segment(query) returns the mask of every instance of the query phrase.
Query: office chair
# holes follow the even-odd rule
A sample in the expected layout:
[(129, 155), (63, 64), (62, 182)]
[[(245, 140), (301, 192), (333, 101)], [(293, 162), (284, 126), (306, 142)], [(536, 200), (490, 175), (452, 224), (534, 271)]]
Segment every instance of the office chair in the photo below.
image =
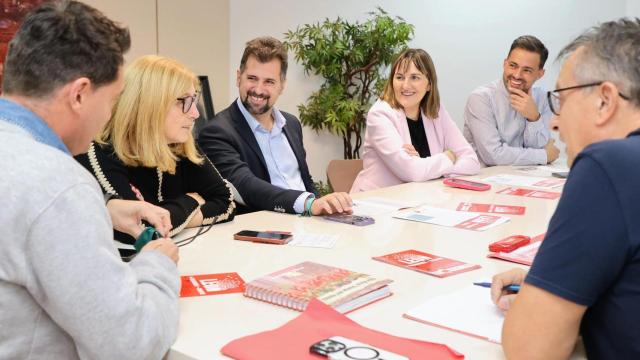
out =
[(360, 159), (348, 160), (336, 159), (330, 161), (326, 170), (328, 182), (334, 192), (349, 192), (358, 174), (363, 168), (363, 161)]

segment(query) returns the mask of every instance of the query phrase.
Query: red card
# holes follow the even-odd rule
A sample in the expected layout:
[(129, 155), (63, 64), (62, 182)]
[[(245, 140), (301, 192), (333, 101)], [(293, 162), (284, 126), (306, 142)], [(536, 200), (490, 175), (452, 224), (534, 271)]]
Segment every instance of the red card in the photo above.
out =
[(550, 188), (557, 187), (562, 185), (567, 181), (564, 179), (547, 179), (534, 183), (533, 186), (534, 186), (546, 188)]
[(515, 215), (524, 215), (526, 207), (521, 206), (503, 205), (487, 204), (477, 203), (461, 202), (456, 210), (466, 212), (474, 212), (493, 213)]
[(519, 196), (538, 198), (547, 199), (556, 199), (560, 197), (561, 193), (544, 191), (527, 189), (521, 188), (514, 188), (510, 187), (499, 191), (496, 193), (501, 194)]
[(480, 265), (469, 264), (459, 261), (430, 254), (415, 250), (408, 250), (377, 257), (373, 257), (373, 259), (408, 269), (417, 271), (441, 278), (469, 271), (480, 268)]
[(181, 290), (180, 297), (187, 297), (213, 295), (232, 293), (240, 293), (244, 292), (244, 281), (236, 272), (231, 273), (210, 274), (181, 276)]
[(484, 230), (488, 226), (501, 219), (502, 218), (498, 216), (488, 215), (481, 215), (465, 221), (454, 226), (457, 228), (472, 230)]

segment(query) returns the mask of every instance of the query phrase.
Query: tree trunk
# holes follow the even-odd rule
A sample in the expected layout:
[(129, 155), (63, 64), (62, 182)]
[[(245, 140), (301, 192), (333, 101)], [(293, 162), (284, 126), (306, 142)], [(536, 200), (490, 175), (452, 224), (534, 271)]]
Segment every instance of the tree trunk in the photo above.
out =
[(343, 136), (343, 144), (344, 148), (343, 155), (344, 159), (353, 159), (353, 153), (351, 141), (351, 137), (352, 133), (351, 129), (347, 129), (347, 130)]

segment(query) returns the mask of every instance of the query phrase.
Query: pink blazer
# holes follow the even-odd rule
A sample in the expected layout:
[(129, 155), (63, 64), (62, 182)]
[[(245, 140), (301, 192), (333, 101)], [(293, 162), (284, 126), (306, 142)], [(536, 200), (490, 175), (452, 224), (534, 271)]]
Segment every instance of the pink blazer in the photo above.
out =
[[(477, 156), (456, 125), (452, 120), (442, 104), (436, 119), (428, 119), (423, 112), (422, 116), (431, 156), (426, 158), (421, 158), (409, 155), (401, 148), (405, 144), (412, 144), (405, 114), (402, 109), (393, 109), (386, 101), (378, 100), (370, 109), (367, 116), (367, 124), (364, 143), (363, 164), (363, 169), (358, 175), (352, 187), (351, 192), (365, 191), (399, 184), (407, 182), (421, 182), (451, 174), (468, 175), (478, 174), (480, 166)], [(443, 152), (447, 149), (453, 151), (457, 158), (455, 165)]]

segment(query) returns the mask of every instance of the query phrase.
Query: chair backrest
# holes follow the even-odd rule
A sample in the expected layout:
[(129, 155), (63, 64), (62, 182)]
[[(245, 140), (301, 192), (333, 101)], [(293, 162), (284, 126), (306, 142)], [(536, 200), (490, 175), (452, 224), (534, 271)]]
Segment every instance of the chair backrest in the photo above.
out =
[(328, 182), (334, 192), (349, 192), (358, 174), (363, 168), (363, 162), (361, 159), (347, 160), (337, 160), (337, 159), (329, 162), (327, 169), (327, 176)]

